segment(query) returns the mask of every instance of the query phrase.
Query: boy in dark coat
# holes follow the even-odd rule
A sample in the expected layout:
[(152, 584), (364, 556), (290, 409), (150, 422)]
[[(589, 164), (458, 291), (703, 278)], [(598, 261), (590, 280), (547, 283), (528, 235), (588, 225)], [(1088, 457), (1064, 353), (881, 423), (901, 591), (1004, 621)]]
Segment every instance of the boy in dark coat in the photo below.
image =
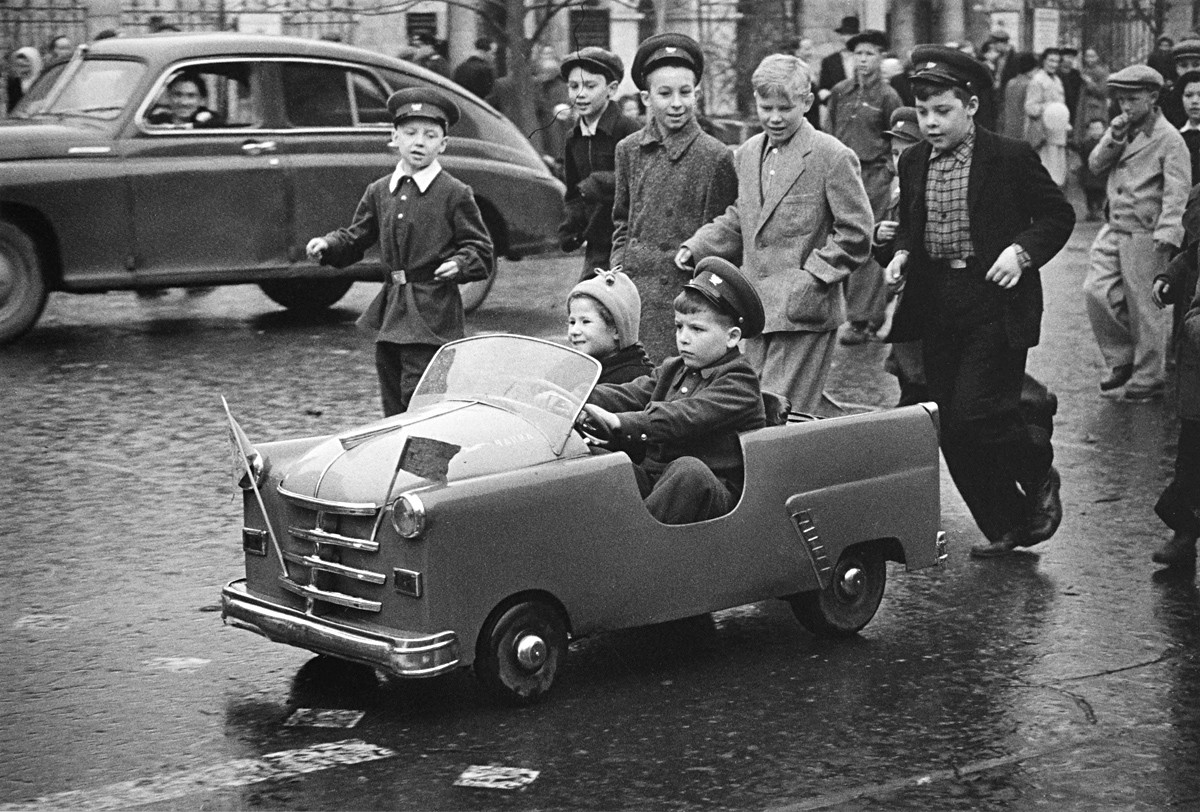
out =
[(611, 250), (613, 227), (612, 214), (615, 183), (615, 149), (620, 140), (639, 129), (638, 123), (624, 116), (614, 99), (624, 74), (623, 62), (614, 54), (599, 47), (587, 47), (567, 55), (560, 67), (561, 78), (567, 82), (568, 98), (577, 117), (564, 148), (564, 168), (566, 219), (559, 229), (560, 246), (570, 253), (586, 243), (582, 280), (590, 277), (595, 268), (608, 269)]
[(441, 345), (464, 336), (464, 314), (458, 284), (486, 278), (492, 268), (493, 247), (470, 187), (443, 171), (436, 157), (446, 149), (448, 128), (458, 120), (459, 110), (453, 101), (433, 88), (415, 87), (395, 92), (387, 102), (394, 124), (392, 137), (401, 157), (394, 173), (370, 183), (349, 226), (313, 239), (306, 245), (309, 258), (341, 268), (361, 260), (366, 250), (378, 241), (386, 271), (383, 288), (360, 318), (357, 325), (376, 333), (376, 363), (385, 417), (405, 411), (419, 379)]
[(894, 318), (890, 341), (922, 340), (927, 386), (941, 413), (941, 444), (951, 475), (986, 540), (972, 547), (973, 556), (998, 556), (1050, 539), (1061, 521), (1060, 478), (1052, 464), (1054, 451), (1044, 431), (1033, 431), (1020, 406), (1027, 350), (1038, 343), (1043, 302), (1038, 269), (1059, 252), (1070, 236), (1075, 218), (1073, 209), (1028, 144), (999, 136), (973, 124), (979, 101), (976, 87), (991, 87), (987, 68), (954, 48), (925, 45), (914, 49), (914, 90), (924, 142), (906, 150), (899, 162), (901, 200), (894, 255), (885, 272), (890, 285), (905, 280), (905, 290)]
[(679, 356), (665, 360), (651, 373), (625, 385), (598, 385), (585, 408), (588, 422), (604, 426), (615, 438), (615, 446), (647, 451), (643, 462), (633, 469), (650, 514), (663, 524), (684, 524), (721, 516), (733, 509), (743, 486), (743, 462), (738, 434), (765, 426), (765, 412), (757, 374), (740, 352), (739, 343), (743, 336), (752, 337), (762, 331), (765, 316), (755, 288), (731, 263), (712, 256), (700, 261), (694, 278), (676, 298), (676, 325)]
[(691, 275), (675, 267), (674, 257), (679, 245), (698, 229), (725, 211), (737, 198), (737, 178), (731, 150), (711, 135), (702, 132), (695, 116), (705, 58), (699, 44), (684, 34), (668, 33), (647, 38), (639, 47), (630, 72), (651, 114), (645, 127), (618, 143), (616, 154), (616, 186), (613, 211), (612, 267), (621, 267), (638, 287), (642, 303), (641, 337), (650, 356), (657, 361), (675, 354), (673, 301)]

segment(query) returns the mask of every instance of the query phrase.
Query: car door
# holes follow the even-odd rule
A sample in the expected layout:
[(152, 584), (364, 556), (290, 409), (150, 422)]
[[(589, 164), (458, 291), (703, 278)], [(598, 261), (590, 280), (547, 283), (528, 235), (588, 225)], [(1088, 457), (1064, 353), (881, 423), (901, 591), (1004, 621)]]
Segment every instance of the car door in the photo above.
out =
[[(312, 238), (349, 224), (368, 183), (392, 172), (398, 159), (389, 144), (391, 137), (390, 117), (387, 110), (388, 89), (368, 67), (348, 62), (300, 58), (278, 61), (283, 124), (287, 131), (282, 140), (293, 197), (291, 252), (293, 260), (303, 260), (305, 244)], [(373, 247), (366, 262), (378, 262), (378, 249)]]
[[(288, 222), (287, 180), (268, 121), (267, 88), (260, 62), (250, 59), (210, 59), (177, 64), (162, 75), (138, 112), (137, 135), (128, 142), (127, 161), (133, 193), (134, 271), (140, 278), (165, 283), (189, 281), (230, 281), (237, 277), (255, 278), (255, 272), (287, 265)], [(197, 79), (204, 106), (212, 116), (177, 122), (170, 119), (170, 87), (181, 75)]]

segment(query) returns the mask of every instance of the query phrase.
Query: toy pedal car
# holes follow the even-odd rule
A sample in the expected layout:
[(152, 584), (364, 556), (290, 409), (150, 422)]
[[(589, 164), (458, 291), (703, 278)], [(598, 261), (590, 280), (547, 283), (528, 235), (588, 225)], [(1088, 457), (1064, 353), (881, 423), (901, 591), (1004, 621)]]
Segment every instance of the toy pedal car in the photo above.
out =
[(552, 687), (572, 637), (678, 619), (772, 598), (788, 600), (799, 620), (816, 635), (853, 636), (871, 620), (884, 593), (887, 559), (915, 569), (942, 563), (945, 547), (939, 529), (938, 415), (931, 404), (866, 414), (770, 426), (741, 435), (745, 467), (744, 493), (730, 514), (682, 527), (662, 525), (649, 515), (638, 490), (629, 456), (595, 449), (574, 426), (600, 371), (598, 361), (562, 345), (527, 337), (489, 334), (442, 346), (425, 373), (406, 413), (336, 435), (251, 445), (231, 416), (244, 494), (245, 575), (222, 590), (223, 619), (271, 639), (407, 677), (427, 677), (468, 665), (497, 699), (518, 704), (534, 702)]

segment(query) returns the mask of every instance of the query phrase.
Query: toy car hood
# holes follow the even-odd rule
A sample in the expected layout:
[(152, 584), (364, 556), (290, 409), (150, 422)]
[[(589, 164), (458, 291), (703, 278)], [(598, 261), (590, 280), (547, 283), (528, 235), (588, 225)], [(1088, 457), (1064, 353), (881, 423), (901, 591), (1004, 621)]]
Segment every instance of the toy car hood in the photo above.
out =
[(558, 457), (550, 441), (530, 421), (496, 406), (479, 402), (451, 401), (324, 439), (295, 462), (285, 474), (279, 487), (289, 492), (325, 501), (383, 504), (403, 491), (440, 482), (449, 482), (550, 461)]

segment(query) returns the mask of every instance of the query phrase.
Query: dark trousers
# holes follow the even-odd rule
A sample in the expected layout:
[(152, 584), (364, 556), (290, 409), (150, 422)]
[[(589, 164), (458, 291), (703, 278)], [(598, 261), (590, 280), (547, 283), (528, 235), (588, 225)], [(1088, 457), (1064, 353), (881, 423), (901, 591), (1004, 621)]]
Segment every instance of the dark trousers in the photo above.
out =
[(1031, 429), (1020, 406), (1027, 349), (1010, 347), (1002, 318), (1005, 291), (982, 277), (985, 270), (973, 266), (966, 269), (943, 269), (939, 274), (935, 306), (937, 313), (923, 343), (925, 371), (930, 396), (938, 404), (941, 418), (941, 444), (951, 476), (980, 529), (990, 541), (1023, 527), (1030, 519), (1030, 506), (1025, 496), (1045, 480), (1054, 456), (1048, 433), (1042, 426)]
[(1155, 506), (1155, 512), (1164, 523), (1174, 531), (1200, 535), (1200, 436), (1200, 420), (1181, 419), (1174, 477), (1163, 492)]
[(435, 345), (419, 344), (399, 344), (382, 341), (375, 344), (376, 367), (379, 379), (384, 417), (405, 412), (420, 378), (439, 348)]
[(669, 525), (687, 524), (721, 516), (732, 510), (736, 503), (736, 496), (699, 458), (684, 456), (670, 462), (655, 480), (640, 466), (635, 466), (635, 473), (641, 493), (652, 516), (660, 522)]

